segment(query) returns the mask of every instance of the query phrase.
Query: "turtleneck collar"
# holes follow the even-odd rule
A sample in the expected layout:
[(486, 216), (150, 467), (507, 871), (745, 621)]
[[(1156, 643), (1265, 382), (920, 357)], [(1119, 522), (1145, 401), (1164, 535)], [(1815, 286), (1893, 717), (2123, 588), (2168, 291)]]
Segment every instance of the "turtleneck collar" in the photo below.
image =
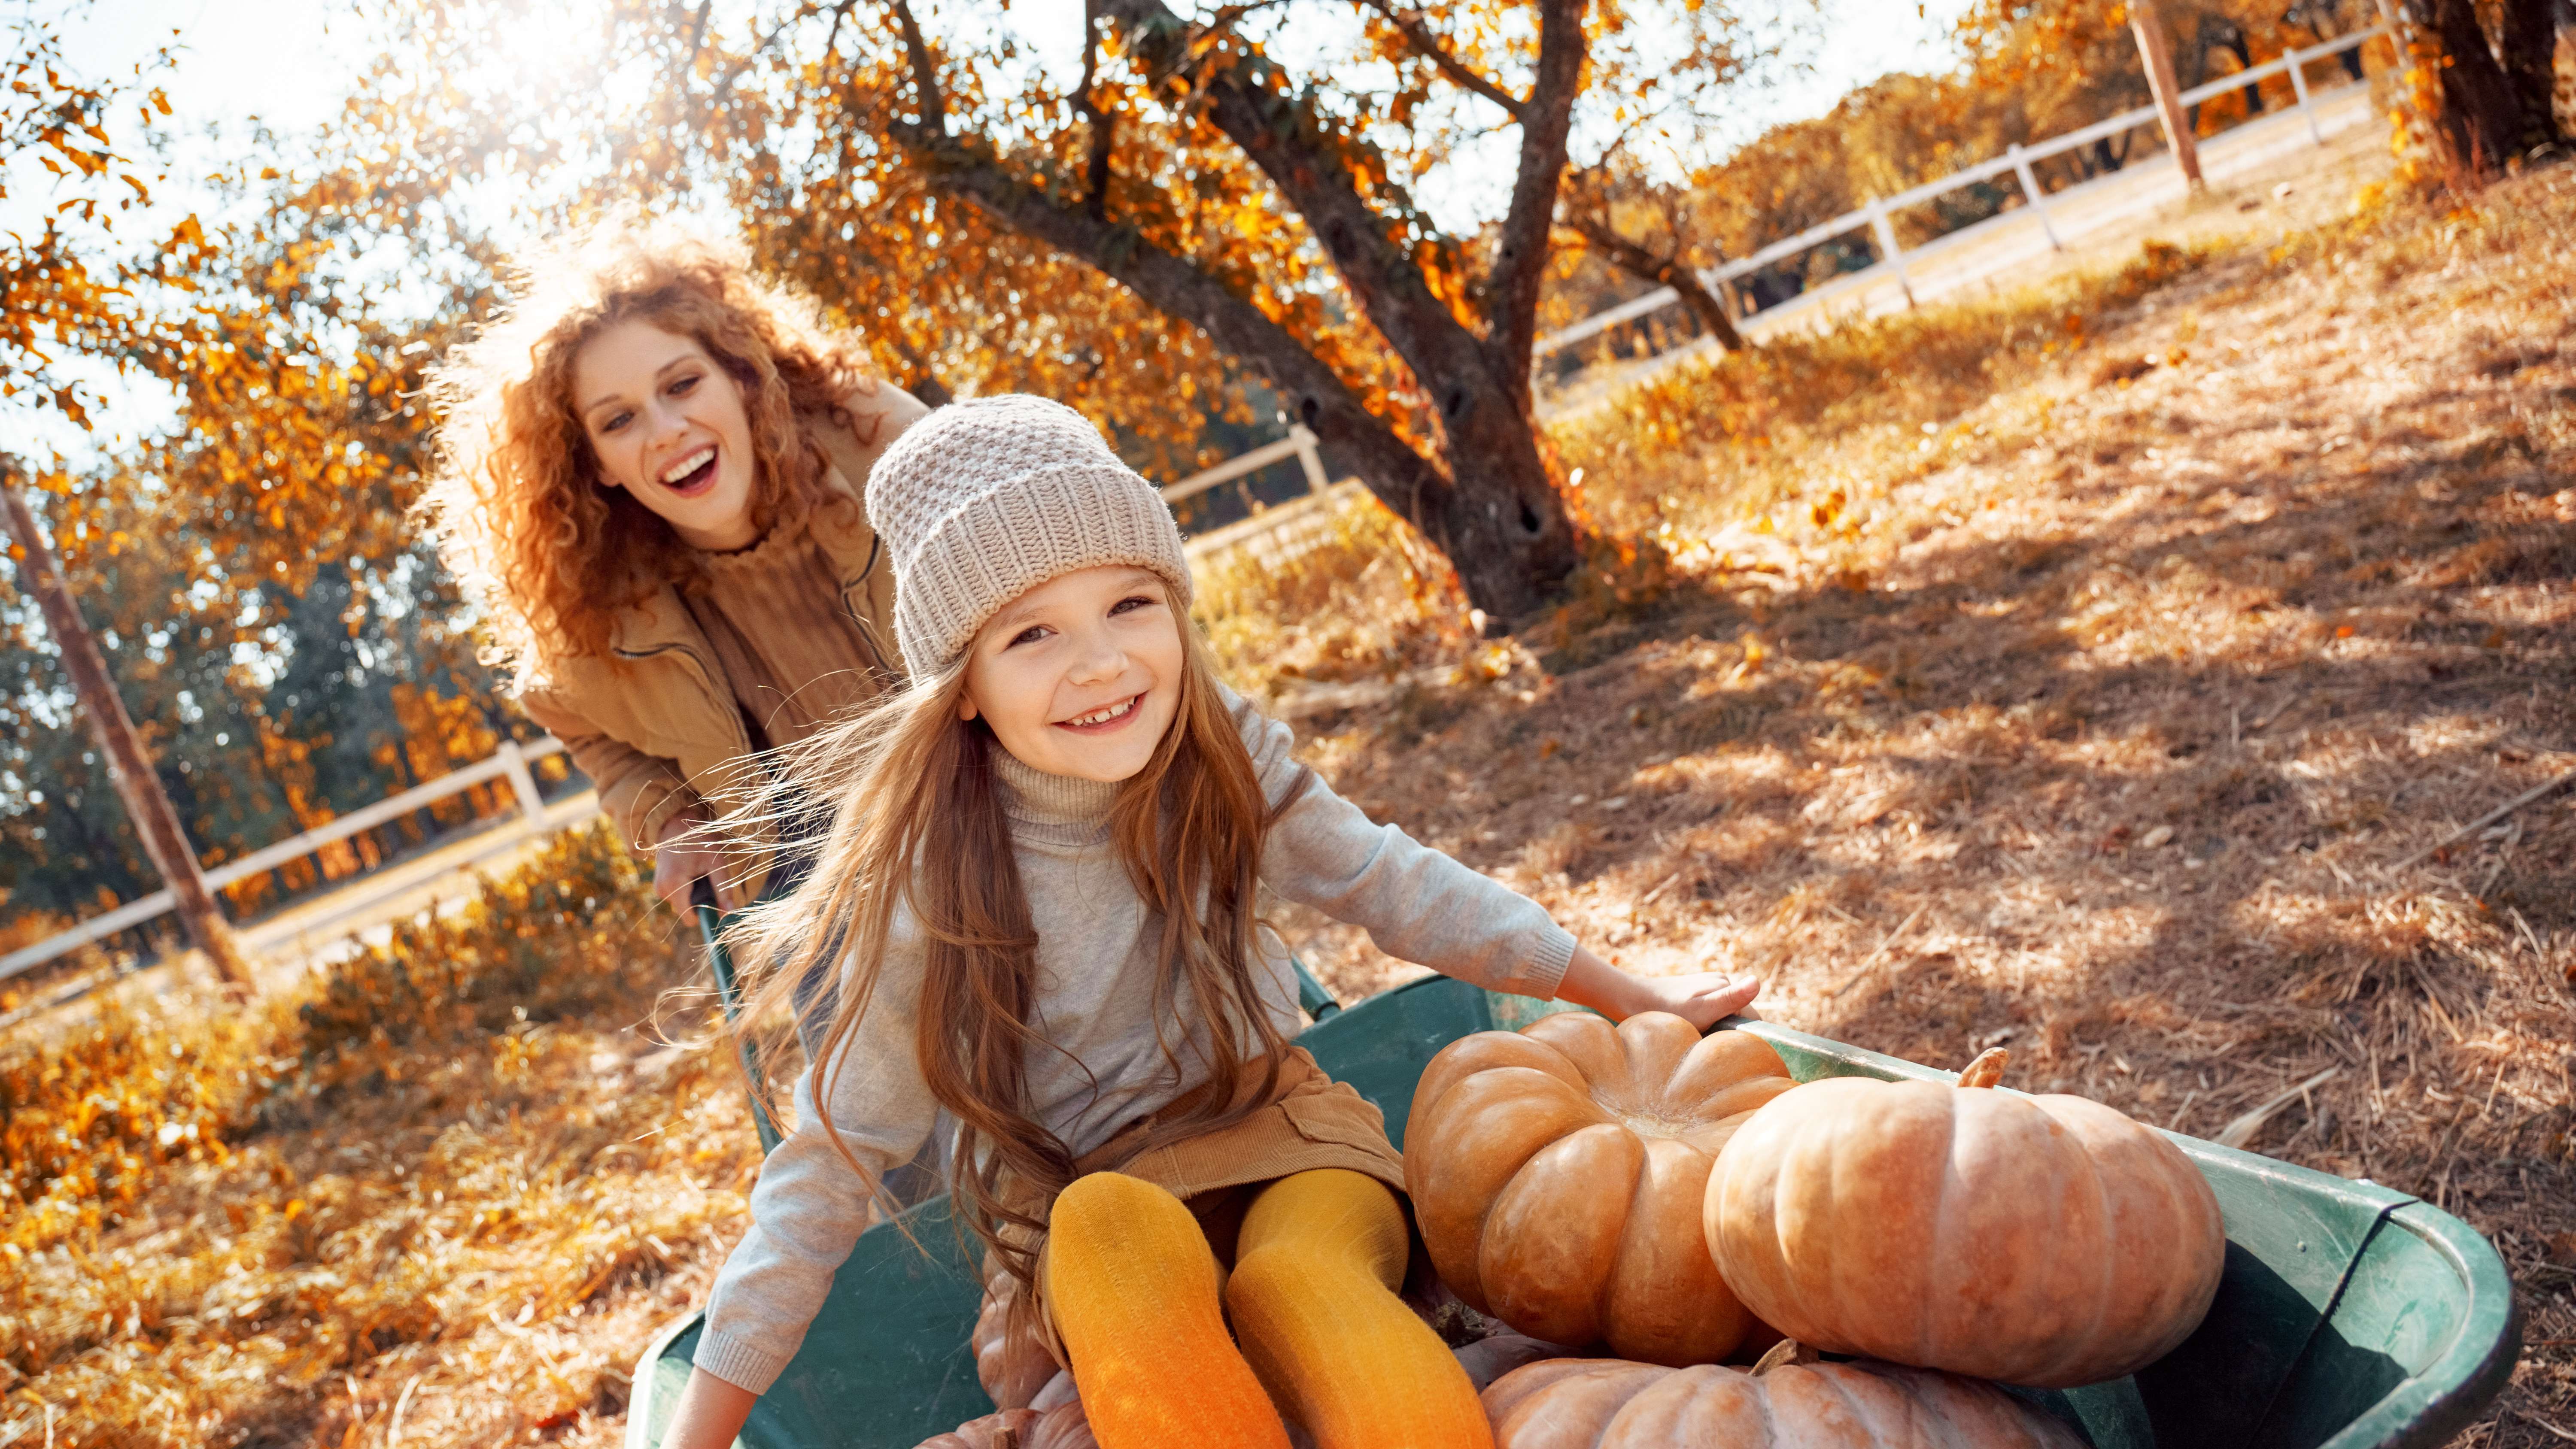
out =
[(757, 540), (744, 548), (727, 552), (696, 550), (703, 575), (708, 580), (764, 579), (772, 575), (786, 558), (807, 546), (809, 537), (808, 517), (799, 515), (781, 519)]
[(1107, 836), (1109, 814), (1121, 785), (1117, 782), (1104, 782), (1049, 774), (1028, 766), (995, 741), (987, 744), (1001, 790), (1004, 810), (1018, 835), (1031, 840), (1073, 845), (1096, 843)]

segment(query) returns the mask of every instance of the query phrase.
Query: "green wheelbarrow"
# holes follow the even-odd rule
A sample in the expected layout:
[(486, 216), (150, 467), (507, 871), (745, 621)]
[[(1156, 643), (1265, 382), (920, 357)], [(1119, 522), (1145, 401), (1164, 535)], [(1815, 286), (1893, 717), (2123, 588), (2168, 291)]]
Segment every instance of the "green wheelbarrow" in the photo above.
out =
[[(2173, 1353), (2133, 1377), (2063, 1392), (2025, 1393), (2080, 1428), (2097, 1449), (2432, 1449), (2469, 1423), (2506, 1383), (2520, 1348), (2520, 1321), (2505, 1267), (2491, 1245), (2461, 1221), (2411, 1196), (2186, 1137), (2173, 1137), (2214, 1188), (2230, 1238), (2221, 1286), (2205, 1324)], [(862, 1235), (800, 1351), (745, 1424), (744, 1449), (906, 1449), (993, 1408), (979, 1386), (968, 1338), (980, 1305), (981, 1279), (962, 1251), (943, 1196)], [(1315, 1023), (1298, 1039), (1327, 1071), (1379, 1105), (1400, 1148), (1413, 1091), (1430, 1058), (1447, 1043), (1480, 1030), (1516, 1029), (1563, 1006), (1496, 994), (1439, 976), (1391, 989), (1341, 1011), (1300, 965), (1301, 995)], [(634, 1370), (626, 1449), (659, 1449), (703, 1325), (695, 1314), (658, 1333)], [(1800, 1081), (1829, 1076), (1950, 1080), (1950, 1074), (1761, 1021), (1728, 1023), (1772, 1043)]]

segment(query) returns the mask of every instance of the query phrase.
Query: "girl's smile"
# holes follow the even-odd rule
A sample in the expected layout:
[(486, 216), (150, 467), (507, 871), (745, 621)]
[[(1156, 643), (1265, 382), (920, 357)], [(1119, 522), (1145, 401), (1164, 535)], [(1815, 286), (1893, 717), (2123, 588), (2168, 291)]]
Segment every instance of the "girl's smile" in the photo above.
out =
[(1057, 726), (1084, 735), (1097, 736), (1109, 733), (1133, 723), (1137, 720), (1136, 706), (1146, 697), (1140, 694), (1128, 697), (1102, 709), (1069, 720), (1059, 721)]

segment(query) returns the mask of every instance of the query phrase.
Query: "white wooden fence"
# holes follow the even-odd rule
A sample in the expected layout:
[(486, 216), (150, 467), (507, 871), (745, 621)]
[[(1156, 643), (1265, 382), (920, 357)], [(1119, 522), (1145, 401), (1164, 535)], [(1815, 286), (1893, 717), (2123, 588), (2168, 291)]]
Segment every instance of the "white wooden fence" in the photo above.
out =
[[(517, 837), (530, 837), (572, 823), (559, 814), (550, 818), (529, 764), (564, 751), (561, 741), (545, 736), (528, 744), (507, 740), (495, 755), (354, 811), (324, 825), (205, 871), (207, 887), (218, 890), (247, 878), (312, 855), (336, 843), (494, 779), (508, 778), (519, 809), (507, 825)], [(173, 893), (165, 888), (111, 909), (44, 940), (0, 957), (1, 981), (173, 911)], [(1328, 487), (1314, 433), (1301, 425), (1290, 428), (1289, 436), (1162, 489), (1166, 501), (1179, 502), (1294, 456), (1300, 461), (1311, 499), (1325, 494)], [(360, 910), (377, 894), (393, 895), (418, 885), (397, 873), (369, 872), (335, 891), (336, 904)], [(1282, 509), (1271, 509), (1244, 523), (1264, 522)]]
[[(1972, 224), (1908, 250), (1898, 243), (1890, 217), (1904, 209), (2010, 172), (2050, 251), (2061, 251), (2077, 237), (2122, 219), (2124, 208), (2092, 204), (2100, 190), (2143, 177), (2144, 166), (2105, 175), (2051, 195), (2038, 183), (2033, 164), (2158, 121), (2156, 108), (2149, 104), (2026, 147), (2014, 142), (2000, 157), (1883, 198), (1699, 275), (1714, 289), (1865, 226), (1871, 231), (1880, 262), (1788, 298), (1745, 319), (1756, 326), (1825, 305), (1891, 274), (1910, 304), (1918, 283), (1907, 271), (1907, 260), (1949, 251), (2017, 218), (2011, 212)], [(1332, 505), (1360, 491), (1353, 479), (1328, 487), (1312, 433), (1299, 425), (1285, 439), (1164, 489), (1166, 500), (1178, 502), (1296, 453), (1308, 479), (1309, 494), (1189, 539), (1191, 557), (1202, 560), (1238, 548), (1294, 555), (1299, 533), (1317, 530)], [(2297, 102), (2293, 110), (2250, 120), (2213, 141), (2247, 138), (2292, 114), (2304, 124), (2309, 140), (2322, 147), (2328, 140), (2319, 109), (2355, 87), (2313, 90), (2305, 68), (2332, 59), (2392, 30), (2384, 23), (2284, 55), (2184, 91), (2180, 102), (2188, 108), (2286, 72)], [(1537, 339), (1533, 357), (1545, 356), (1671, 306), (1680, 298), (1666, 286)], [(1688, 355), (1678, 350), (1653, 360), (1656, 367)], [(1563, 409), (1562, 401), (1542, 405), (1543, 419)], [(2011, 258), (2001, 266), (2020, 265), (2029, 258)], [(1950, 279), (1934, 275), (1931, 291)]]
[[(2051, 212), (2051, 197), (2038, 183), (2031, 164), (2157, 121), (2157, 109), (2149, 104), (2027, 147), (2015, 143), (2001, 156), (1884, 198), (1873, 198), (1861, 207), (1699, 274), (1704, 284), (1714, 289), (1865, 226), (1872, 232), (1881, 265), (1892, 270), (1901, 289), (1913, 296), (1905, 264), (1908, 251), (1898, 243), (1888, 217), (1893, 213), (2010, 172), (2028, 208), (2035, 215), (2052, 248), (2062, 250), (2067, 241)], [(2317, 120), (2318, 95), (2310, 90), (2304, 67), (2335, 57), (2389, 31), (2383, 24), (2307, 48), (2295, 48), (2270, 61), (2186, 90), (2179, 99), (2188, 108), (2286, 71), (2292, 82), (2298, 114), (2305, 120), (2311, 137), (2321, 147), (2326, 140)], [(1675, 304), (1680, 294), (1666, 286), (1537, 339), (1534, 354), (1544, 356)], [(1917, 254), (1952, 240), (1945, 236), (1914, 250)]]
[(1166, 503), (1177, 503), (1295, 455), (1299, 459), (1310, 493), (1322, 493), (1329, 485), (1317, 447), (1317, 436), (1301, 424), (1291, 426), (1288, 438), (1267, 445), (1161, 489)]
[[(508, 777), (519, 809), (513, 823), (519, 835), (534, 835), (552, 827), (529, 763), (563, 751), (562, 742), (547, 736), (527, 745), (507, 740), (493, 756), (341, 816), (324, 825), (205, 871), (206, 885), (216, 890), (313, 854), (333, 844), (497, 778)], [(165, 888), (90, 918), (75, 927), (0, 957), (0, 979), (8, 979), (53, 959), (170, 912), (176, 906), (172, 892)], [(349, 888), (364, 891), (367, 878), (361, 877)]]

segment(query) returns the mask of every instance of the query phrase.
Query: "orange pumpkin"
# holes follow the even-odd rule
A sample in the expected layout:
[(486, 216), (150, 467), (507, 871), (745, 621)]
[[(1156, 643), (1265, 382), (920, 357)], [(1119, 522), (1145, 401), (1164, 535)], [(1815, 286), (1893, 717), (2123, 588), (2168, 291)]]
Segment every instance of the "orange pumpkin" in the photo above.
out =
[(1484, 1032), (1457, 1040), (1433, 1058), (1417, 1088), (1406, 1133), (1406, 1176), (1422, 1237), (1439, 1275), (1464, 1302), (1533, 1337), (1573, 1345), (1605, 1342), (1622, 1356), (1675, 1365), (1722, 1359), (1756, 1326), (1709, 1260), (1698, 1216), (1715, 1155), (1749, 1114), (1793, 1085), (1777, 1052), (1757, 1038), (1731, 1030), (1703, 1037), (1678, 1015), (1645, 1012), (1616, 1027), (1589, 1012), (1546, 1016), (1519, 1033)]
[(1808, 1082), (1767, 1105), (1728, 1142), (1707, 1185), (1704, 1225), (1711, 1254), (1744, 1303), (1793, 1338), (1824, 1349), (2029, 1385), (2071, 1386), (2124, 1376), (2167, 1354), (2202, 1321), (2218, 1285), (2226, 1243), (2217, 1199), (2187, 1157), (2161, 1134), (2106, 1106), (2070, 1095), (2025, 1096), (1993, 1089), (2004, 1062), (2000, 1049), (1974, 1062), (1956, 1085), (1840, 1078)]
[(1019, 1280), (1001, 1271), (996, 1263), (987, 1279), (986, 1295), (970, 1338), (976, 1357), (979, 1383), (1000, 1410), (1026, 1408), (1060, 1371), (1042, 1343), (1031, 1332), (1010, 1333), (1024, 1287)]
[(1495, 1382), (1482, 1396), (1500, 1449), (1708, 1449), (1712, 1446), (1792, 1445), (1807, 1449), (2081, 1449), (2083, 1439), (2050, 1417), (1981, 1382), (1937, 1372), (1871, 1362), (1820, 1364), (1776, 1354), (1751, 1371), (1713, 1365), (1678, 1369), (1610, 1360), (1556, 1359), (1529, 1365)]

